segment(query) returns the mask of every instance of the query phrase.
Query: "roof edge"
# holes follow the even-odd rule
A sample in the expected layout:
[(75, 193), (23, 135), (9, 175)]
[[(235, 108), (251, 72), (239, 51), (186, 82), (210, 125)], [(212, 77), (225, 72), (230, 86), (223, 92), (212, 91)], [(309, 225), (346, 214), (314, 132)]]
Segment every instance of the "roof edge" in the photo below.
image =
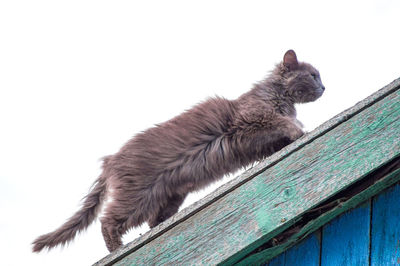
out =
[(195, 214), (229, 193), (252, 179), (262, 172), (276, 164), (293, 153), (327, 132), (361, 112), (367, 108), (400, 88), (400, 77), (389, 84), (358, 103), (352, 107), (335, 116), (298, 140), (272, 155), (246, 171), (234, 179), (218, 188), (212, 193), (184, 209), (166, 221), (146, 233), (142, 236), (136, 239), (114, 252), (105, 257), (93, 265), (109, 265), (135, 251), (172, 228)]
[(400, 181), (400, 157), (397, 157), (389, 163), (381, 167), (365, 177), (357, 183), (352, 185), (347, 189), (338, 195), (330, 199), (307, 212), (303, 216), (309, 215), (313, 216), (312, 212), (322, 212), (314, 218), (310, 219), (305, 218), (305, 221), (300, 221), (299, 225), (295, 225), (289, 228), (280, 234), (283, 238), (277, 236), (273, 239), (282, 239), (278, 244), (267, 243), (248, 255), (236, 264), (240, 266), (251, 265), (256, 265), (272, 259), (306, 238), (306, 237), (341, 214), (354, 208), (376, 195)]

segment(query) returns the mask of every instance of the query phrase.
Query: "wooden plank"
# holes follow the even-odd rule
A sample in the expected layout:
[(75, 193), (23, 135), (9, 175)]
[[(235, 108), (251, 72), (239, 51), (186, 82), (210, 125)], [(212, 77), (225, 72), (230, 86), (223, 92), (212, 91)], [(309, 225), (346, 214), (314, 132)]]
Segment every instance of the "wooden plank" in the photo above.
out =
[(351, 265), (368, 265), (369, 263), (370, 226), (370, 201), (367, 201), (366, 203), (336, 218), (328, 224), (324, 226), (322, 234), (321, 266)]
[(317, 231), (310, 235), (305, 239), (288, 250), (286, 252), (282, 253), (271, 260), (265, 265), (269, 266), (290, 266), (294, 265), (299, 266), (319, 266), (320, 257), (321, 237), (321, 232)]
[(278, 256), (274, 258), (267, 264), (265, 265), (270, 266), (284, 266), (285, 264), (285, 253), (283, 253)]
[(319, 266), (320, 259), (321, 237), (321, 232), (317, 231), (312, 234), (305, 239), (301, 242), (297, 244), (285, 252), (285, 266), (297, 265), (298, 266)]
[(399, 155), (400, 149), (399, 137), (400, 133), (400, 94), (397, 90), (351, 118), (345, 123), (341, 123), (315, 140), (310, 144), (284, 158), (252, 179), (191, 216), (183, 223), (179, 223), (147, 244), (138, 248), (131, 254), (119, 261), (117, 265), (135, 264), (139, 265), (154, 264), (212, 264), (221, 263), (232, 264), (294, 223), (302, 213), (343, 189), (391, 159)]
[(397, 185), (389, 189), (384, 193), (373, 199), (372, 218), (371, 243), (371, 265), (400, 265), (400, 228), (399, 224), (400, 218), (400, 184)]
[(217, 189), (215, 192), (186, 208), (168, 220), (145, 234), (141, 237), (136, 239), (127, 245), (115, 252), (110, 254), (106, 257), (98, 262), (97, 265), (108, 265), (124, 257), (140, 248), (180, 223), (184, 221), (195, 214), (226, 195), (245, 183), (249, 181), (263, 171), (284, 159), (322, 135), (366, 109), (371, 105), (397, 90), (400, 85), (400, 79), (398, 79), (383, 88), (357, 104), (353, 107), (348, 109), (329, 120), (302, 138), (269, 157), (264, 160), (238, 177)]
[(280, 245), (260, 251), (247, 257), (239, 262), (237, 266), (254, 265), (259, 265), (264, 263), (286, 250), (306, 237), (311, 233), (315, 231), (342, 213), (356, 207), (361, 203), (385, 190), (387, 188), (400, 181), (400, 168), (384, 176), (384, 177), (355, 196), (345, 201), (340, 200), (338, 205), (333, 209), (324, 213), (324, 214), (307, 223), (301, 230), (290, 237), (287, 241)]

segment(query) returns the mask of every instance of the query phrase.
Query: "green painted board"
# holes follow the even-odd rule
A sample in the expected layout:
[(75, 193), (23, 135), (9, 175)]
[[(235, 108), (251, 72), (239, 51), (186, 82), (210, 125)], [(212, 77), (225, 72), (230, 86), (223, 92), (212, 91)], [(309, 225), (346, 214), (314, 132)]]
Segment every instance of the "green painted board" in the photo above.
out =
[[(398, 169), (386, 174), (379, 180), (374, 182), (374, 184), (352, 197), (345, 201), (340, 200), (337, 206), (305, 224), (300, 231), (291, 236), (283, 243), (277, 246), (272, 247), (247, 256), (237, 264), (241, 266), (254, 265), (261, 265), (282, 253), (294, 245), (307, 237), (311, 233), (319, 229), (330, 221), (336, 219), (338, 215), (355, 208), (362, 203), (385, 190), (387, 188), (399, 182), (400, 182), (400, 169)], [(395, 161), (399, 162), (400, 157)]]
[(305, 239), (291, 248), (285, 252), (277, 256), (264, 265), (266, 266), (294, 266), (292, 265), (301, 266), (319, 266), (320, 256), (320, 230), (308, 236), (306, 239)]
[(369, 264), (370, 223), (370, 201), (368, 201), (352, 211), (347, 212), (336, 218), (328, 224), (323, 227), (322, 234), (321, 266), (352, 265), (359, 265), (361, 266)]
[(373, 211), (372, 216), (371, 245), (371, 265), (375, 266), (388, 265), (400, 265), (400, 184), (397, 185), (389, 189), (382, 194), (374, 198), (372, 206)]
[(296, 151), (244, 184), (187, 219), (185, 222), (180, 223), (116, 263), (116, 265), (138, 265), (171, 263), (176, 264), (200, 264), (233, 263), (295, 222), (297, 217), (323, 200), (342, 190), (400, 153), (400, 94), (397, 90), (386, 97), (327, 132), (309, 144)]
[(400, 82), (396, 81), (385, 93), (379, 91), (377, 96), (371, 96), (370, 100), (334, 119), (302, 139), (273, 156), (235, 180), (233, 185), (229, 183), (221, 194), (219, 190), (207, 204), (198, 205), (191, 212), (177, 215), (142, 238), (100, 261), (98, 265), (114, 263), (118, 265), (180, 264), (190, 265), (195, 264), (232, 264), (291, 225), (307, 210), (347, 187), (391, 159), (400, 154), (400, 142), (398, 137), (400, 133), (400, 94), (398, 89)]
[[(286, 266), (331, 265), (360, 265), (385, 266), (400, 265), (400, 231), (399, 227), (400, 215), (400, 183), (398, 183), (389, 188), (381, 191), (382, 185), (376, 192), (382, 191), (379, 194), (369, 199), (355, 208), (348, 211), (333, 219), (330, 223), (326, 224), (319, 230), (312, 234), (304, 240), (272, 259), (269, 264)], [(392, 181), (399, 180), (400, 174), (400, 169), (389, 175), (397, 178), (391, 178), (387, 179), (386, 184), (391, 184)], [(319, 241), (321, 229), (323, 233), (322, 241)], [(321, 263), (319, 263), (319, 253), (321, 250)]]

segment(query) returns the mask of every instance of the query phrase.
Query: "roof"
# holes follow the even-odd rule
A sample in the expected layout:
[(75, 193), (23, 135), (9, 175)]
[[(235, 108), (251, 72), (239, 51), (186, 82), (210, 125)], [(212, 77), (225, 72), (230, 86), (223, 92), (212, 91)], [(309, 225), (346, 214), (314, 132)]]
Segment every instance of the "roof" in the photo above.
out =
[(399, 78), (349, 109), (334, 117), (303, 137), (269, 157), (196, 203), (183, 210), (137, 239), (99, 261), (94, 265), (102, 265), (192, 264), (258, 264), (271, 258), (299, 241), (341, 213), (353, 207), (398, 181), (400, 177), (400, 137), (400, 80)]

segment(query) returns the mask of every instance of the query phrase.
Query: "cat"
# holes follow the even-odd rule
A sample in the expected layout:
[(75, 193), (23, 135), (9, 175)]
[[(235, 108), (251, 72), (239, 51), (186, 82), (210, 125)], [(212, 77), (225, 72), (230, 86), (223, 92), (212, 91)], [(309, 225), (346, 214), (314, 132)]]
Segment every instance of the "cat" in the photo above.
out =
[(297, 120), (294, 104), (314, 101), (320, 97), (325, 90), (318, 71), (308, 63), (298, 62), (296, 54), (292, 49), (284, 54), (283, 61), (279, 63), (266, 79), (254, 85), (252, 89), (235, 100), (228, 100), (220, 97), (210, 98), (176, 117), (136, 135), (115, 154), (103, 159), (103, 171), (94, 184), (91, 191), (84, 199), (82, 208), (57, 230), (39, 237), (33, 242), (33, 252), (39, 252), (44, 248), (52, 248), (58, 245), (63, 245), (72, 240), (77, 233), (85, 229), (94, 221), (107, 195), (113, 199), (106, 207), (104, 215), (100, 218), (102, 226), (102, 233), (108, 250), (112, 252), (122, 245), (121, 236), (130, 229), (146, 222), (152, 228), (175, 214), (188, 193), (204, 187), (225, 175), (269, 156), (303, 135), (302, 124)]

